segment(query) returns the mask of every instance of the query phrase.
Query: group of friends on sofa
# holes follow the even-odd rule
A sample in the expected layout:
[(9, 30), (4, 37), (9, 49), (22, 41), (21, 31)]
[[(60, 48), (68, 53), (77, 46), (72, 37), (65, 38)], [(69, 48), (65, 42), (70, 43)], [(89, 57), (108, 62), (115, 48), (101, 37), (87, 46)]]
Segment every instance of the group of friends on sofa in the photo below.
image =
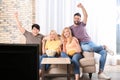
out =
[[(80, 3), (76, 6), (81, 9), (83, 13), (83, 20), (81, 20), (81, 14), (79, 13), (75, 13), (73, 17), (74, 24), (68, 27), (66, 27), (63, 29), (61, 34), (59, 36), (58, 34), (55, 30), (51, 30), (48, 36), (43, 36), (45, 35), (39, 33), (40, 31), (40, 26), (37, 24), (33, 24), (32, 27), (32, 31), (30, 32), (25, 29), (21, 24), (18, 17), (18, 13), (17, 12), (14, 14), (17, 25), (18, 28), (25, 37), (26, 39), (26, 44), (39, 44), (39, 45), (41, 49), (39, 50), (41, 55), (40, 54), (39, 61), (40, 65), (39, 66), (39, 74), (41, 78), (42, 70), (42, 66), (41, 62), (43, 58), (50, 57), (50, 58), (54, 57), (58, 57), (59, 56), (65, 58), (63, 57), (67, 58), (66, 57), (70, 58), (71, 62), (74, 66), (74, 68), (75, 80), (79, 80), (80, 76), (80, 71), (79, 69), (80, 65), (79, 60), (83, 57), (82, 54), (83, 51), (94, 52), (95, 52), (101, 55), (99, 62), (99, 67), (98, 78), (106, 79), (110, 79), (111, 77), (108, 76), (103, 72), (104, 70), (107, 54), (107, 53), (111, 53), (109, 54), (114, 55), (114, 52), (111, 50), (105, 45), (96, 45), (91, 39), (86, 30), (86, 26), (88, 15), (84, 6)], [(50, 66), (48, 63), (45, 67), (46, 70), (48, 70)]]

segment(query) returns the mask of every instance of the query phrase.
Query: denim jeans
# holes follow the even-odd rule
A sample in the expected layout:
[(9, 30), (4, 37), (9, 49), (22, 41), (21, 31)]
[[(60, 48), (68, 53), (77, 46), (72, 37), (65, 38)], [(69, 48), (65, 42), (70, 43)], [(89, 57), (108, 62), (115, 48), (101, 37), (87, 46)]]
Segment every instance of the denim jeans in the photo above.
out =
[(72, 64), (73, 62), (74, 68), (74, 73), (76, 74), (80, 74), (80, 65), (79, 60), (83, 57), (80, 53), (76, 53), (72, 56), (68, 56), (65, 52), (61, 52), (61, 57), (66, 58), (70, 58), (71, 62)]
[[(43, 56), (39, 56), (39, 61), (40, 65), (39, 63), (39, 69), (42, 69), (42, 64), (41, 63), (43, 58), (53, 58), (53, 56), (48, 56), (45, 54), (41, 55)], [(45, 70), (48, 70), (50, 66), (50, 64), (46, 64), (45, 66)]]
[(103, 46), (98, 46), (94, 43), (91, 41), (87, 42), (82, 42), (80, 43), (83, 51), (87, 51), (91, 52), (92, 51), (97, 53), (101, 55), (99, 63), (99, 69), (103, 71), (104, 69), (105, 64), (107, 55), (107, 51), (105, 50)]

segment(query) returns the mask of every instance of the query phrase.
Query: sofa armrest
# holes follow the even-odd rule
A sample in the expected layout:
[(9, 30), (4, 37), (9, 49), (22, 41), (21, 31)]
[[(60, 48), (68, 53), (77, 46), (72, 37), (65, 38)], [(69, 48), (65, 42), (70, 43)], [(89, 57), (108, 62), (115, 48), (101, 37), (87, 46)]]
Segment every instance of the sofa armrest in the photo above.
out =
[(83, 52), (83, 54), (84, 58), (80, 59), (80, 60), (79, 63), (80, 61), (80, 66), (83, 67), (90, 66), (94, 66), (95, 65), (94, 52)]
[(88, 52), (84, 51), (83, 54), (84, 58), (87, 58), (94, 57), (94, 52)]
[(80, 59), (80, 66), (82, 67), (91, 66), (95, 66), (95, 59), (92, 57), (88, 58), (86, 58)]

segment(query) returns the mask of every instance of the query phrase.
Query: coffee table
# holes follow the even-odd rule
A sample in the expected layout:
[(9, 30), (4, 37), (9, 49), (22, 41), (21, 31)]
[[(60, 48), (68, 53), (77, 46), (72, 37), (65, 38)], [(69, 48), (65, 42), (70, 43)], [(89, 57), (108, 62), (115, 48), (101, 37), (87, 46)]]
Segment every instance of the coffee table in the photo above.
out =
[[(70, 59), (68, 58), (63, 58), (59, 57), (61, 58), (43, 58), (41, 63), (43, 66), (42, 70), (43, 70), (42, 76), (42, 80), (45, 80), (45, 77), (50, 76), (59, 76), (63, 77), (66, 76), (67, 78), (67, 80), (70, 80), (70, 77), (69, 66), (71, 63)], [(67, 66), (67, 74), (49, 74), (45, 73), (45, 64), (66, 64)]]

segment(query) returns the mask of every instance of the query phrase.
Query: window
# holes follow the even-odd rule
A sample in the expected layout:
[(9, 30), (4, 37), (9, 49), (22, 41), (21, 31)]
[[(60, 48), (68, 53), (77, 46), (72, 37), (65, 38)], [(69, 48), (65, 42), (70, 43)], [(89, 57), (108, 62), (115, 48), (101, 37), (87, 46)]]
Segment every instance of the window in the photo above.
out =
[(117, 37), (116, 42), (117, 46), (116, 44), (117, 47), (116, 49), (118, 49), (116, 51), (118, 52), (116, 53), (120, 55), (120, 0), (117, 0), (117, 21), (116, 28), (117, 26), (116, 33), (116, 39)]

